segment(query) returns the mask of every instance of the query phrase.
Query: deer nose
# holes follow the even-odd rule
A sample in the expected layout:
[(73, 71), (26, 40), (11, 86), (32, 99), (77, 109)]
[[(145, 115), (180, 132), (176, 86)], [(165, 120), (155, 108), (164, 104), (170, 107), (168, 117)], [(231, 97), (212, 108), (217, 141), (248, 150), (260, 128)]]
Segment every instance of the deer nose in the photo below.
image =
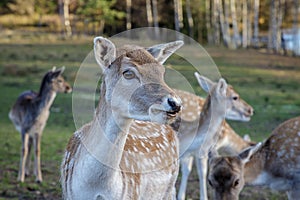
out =
[(179, 112), (181, 109), (181, 101), (179, 99), (173, 98), (168, 98), (168, 99), (167, 101), (173, 112)]
[(248, 111), (247, 111), (250, 116), (252, 116), (254, 112), (254, 109), (253, 108), (249, 108)]
[(65, 89), (65, 93), (69, 93), (72, 92), (72, 88), (70, 86), (66, 86)]

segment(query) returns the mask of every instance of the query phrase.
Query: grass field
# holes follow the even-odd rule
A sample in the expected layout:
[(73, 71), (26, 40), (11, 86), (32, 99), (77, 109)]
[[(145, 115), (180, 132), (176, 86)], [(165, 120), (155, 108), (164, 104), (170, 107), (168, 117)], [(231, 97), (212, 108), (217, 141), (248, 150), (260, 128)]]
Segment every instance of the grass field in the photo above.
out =
[[(36, 184), (33, 176), (27, 177), (24, 184), (16, 182), (18, 170), (20, 147), (21, 143), (19, 135), (8, 118), (8, 113), (11, 106), (21, 92), (30, 89), (37, 91), (43, 74), (53, 66), (66, 66), (65, 76), (68, 82), (73, 83), (78, 69), (85, 56), (92, 50), (92, 39), (89, 43), (83, 42), (62, 42), (47, 44), (47, 42), (33, 44), (11, 43), (0, 44), (0, 89), (1, 93), (0, 104), (0, 151), (0, 199), (61, 199), (61, 192), (59, 178), (59, 169), (64, 149), (69, 138), (75, 129), (72, 113), (72, 94), (59, 94), (52, 107), (50, 117), (42, 138), (42, 167), (44, 183)], [(300, 58), (272, 55), (256, 50), (245, 50), (231, 51), (227, 49), (212, 47), (206, 47), (207, 50), (216, 63), (223, 77), (227, 79), (247, 102), (252, 105), (255, 110), (255, 114), (249, 123), (229, 122), (240, 135), (249, 134), (253, 140), (260, 141), (267, 137), (276, 126), (287, 119), (300, 115)], [(242, 194), (242, 199), (285, 199), (284, 195), (257, 188), (246, 188)], [(196, 174), (194, 170), (188, 188), (188, 198), (198, 199), (198, 184)], [(182, 66), (182, 72), (192, 77), (193, 71), (186, 69)], [(197, 88), (195, 80), (193, 87)]]

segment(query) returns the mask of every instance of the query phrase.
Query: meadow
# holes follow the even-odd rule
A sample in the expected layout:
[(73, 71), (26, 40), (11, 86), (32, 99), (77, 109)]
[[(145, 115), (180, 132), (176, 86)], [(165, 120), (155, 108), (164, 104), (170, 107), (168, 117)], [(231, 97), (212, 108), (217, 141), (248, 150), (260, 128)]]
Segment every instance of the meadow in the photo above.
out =
[[(67, 66), (64, 75), (69, 83), (73, 84), (77, 71), (85, 57), (92, 49), (92, 38), (85, 38), (81, 40), (63, 41), (36, 41), (32, 43), (22, 41), (4, 42), (0, 45), (0, 89), (1, 93), (0, 106), (0, 199), (61, 199), (60, 178), (60, 164), (68, 139), (75, 130), (72, 112), (72, 94), (59, 94), (56, 99), (51, 109), (51, 114), (43, 134), (41, 159), (42, 161), (43, 183), (39, 184), (34, 182), (34, 176), (27, 177), (24, 184), (17, 182), (17, 177), (21, 144), (19, 133), (15, 130), (8, 118), (8, 112), (13, 103), (21, 92), (29, 89), (37, 91), (43, 74), (54, 66)], [(216, 63), (222, 75), (239, 93), (243, 99), (253, 106), (255, 113), (250, 122), (229, 122), (239, 135), (249, 134), (252, 140), (261, 141), (268, 136), (275, 127), (287, 119), (300, 115), (300, 58), (269, 54), (265, 52), (253, 49), (241, 49), (233, 51), (220, 47), (205, 47)], [(240, 199), (282, 199), (286, 198), (284, 194), (276, 193), (260, 188), (245, 188)], [(188, 188), (188, 198), (199, 199), (196, 171), (193, 171)], [(180, 65), (177, 70), (192, 78), (193, 70)], [(194, 80), (192, 85), (199, 94), (203, 95)]]

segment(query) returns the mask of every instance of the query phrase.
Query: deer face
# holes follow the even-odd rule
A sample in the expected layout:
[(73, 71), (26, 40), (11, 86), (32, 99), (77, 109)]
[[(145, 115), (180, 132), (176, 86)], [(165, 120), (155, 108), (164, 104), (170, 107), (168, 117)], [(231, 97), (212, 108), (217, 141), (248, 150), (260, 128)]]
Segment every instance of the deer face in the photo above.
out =
[(207, 92), (217, 92), (217, 95), (214, 95), (214, 98), (217, 98), (217, 102), (225, 102), (224, 108), (226, 113), (225, 118), (228, 119), (242, 121), (249, 121), (251, 117), (253, 114), (253, 108), (242, 99), (239, 97), (238, 93), (234, 91), (233, 87), (231, 85), (227, 85), (226, 81), (222, 79), (221, 78), (217, 84), (213, 82), (207, 78), (199, 75), (200, 74), (195, 74), (196, 77), (201, 87)]
[(261, 142), (256, 145), (247, 148), (241, 152), (238, 156), (224, 157), (211, 157), (209, 160), (209, 165), (208, 184), (212, 187), (214, 195), (215, 200), (239, 200), (239, 194), (243, 188), (245, 184), (244, 176), (244, 172), (245, 164), (249, 162), (254, 153), (255, 154), (262, 146)]
[(70, 93), (72, 90), (71, 86), (65, 81), (62, 75), (63, 72), (65, 68), (63, 67), (59, 69), (56, 69), (54, 66), (53, 69), (47, 73), (44, 77), (43, 85), (44, 84), (46, 84), (46, 86), (51, 88), (54, 92), (65, 93)]
[(238, 93), (234, 91), (233, 87), (230, 84), (227, 89), (227, 105), (226, 103), (227, 108), (226, 117), (227, 119), (245, 121), (249, 121), (251, 117), (253, 114), (253, 108), (242, 99), (240, 98)]
[(212, 187), (213, 191), (214, 199), (217, 200), (237, 200), (240, 192), (244, 186), (243, 169), (242, 163), (239, 158), (231, 157), (222, 157), (224, 158), (218, 157), (220, 158), (214, 158), (210, 160), (210, 172), (208, 178), (208, 184)]
[[(109, 40), (99, 37), (94, 39), (95, 47), (95, 56), (98, 63), (103, 69), (104, 73), (104, 82), (106, 91), (105, 96), (105, 100), (110, 103), (113, 112), (126, 118), (129, 118), (146, 121), (153, 121), (161, 123), (171, 122), (177, 115), (177, 114), (181, 109), (181, 102), (178, 96), (168, 87), (164, 81), (164, 76), (165, 70), (163, 66), (151, 53), (151, 51), (140, 47), (128, 46), (118, 50), (118, 57), (116, 58), (116, 50), (114, 46)], [(165, 48), (160, 46), (162, 51), (166, 50), (166, 47), (170, 47), (170, 43), (167, 43)], [(182, 43), (175, 45), (171, 43), (176, 50)]]

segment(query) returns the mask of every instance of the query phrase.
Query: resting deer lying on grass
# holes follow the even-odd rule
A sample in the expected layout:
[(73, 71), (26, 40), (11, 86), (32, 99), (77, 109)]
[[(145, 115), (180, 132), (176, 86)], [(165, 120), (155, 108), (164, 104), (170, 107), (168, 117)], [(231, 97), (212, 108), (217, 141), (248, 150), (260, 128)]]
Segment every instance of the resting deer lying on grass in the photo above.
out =
[(13, 123), (16, 129), (21, 133), (22, 145), (20, 164), (18, 179), (19, 181), (24, 182), (25, 176), (29, 174), (30, 160), (30, 154), (32, 143), (34, 147), (34, 156), (35, 160), (34, 165), (34, 172), (36, 176), (36, 182), (42, 182), (42, 175), (40, 165), (40, 145), (42, 133), (45, 126), (50, 113), (49, 114), (49, 110), (56, 96), (56, 92), (63, 92), (68, 93), (72, 91), (70, 86), (64, 79), (61, 75), (64, 71), (64, 67), (55, 71), (55, 67), (50, 71), (46, 73), (43, 79), (38, 93), (31, 91), (26, 91), (21, 94), (13, 106), (9, 113), (9, 117)]
[[(182, 177), (178, 194), (178, 199), (185, 199), (185, 194), (188, 178), (189, 175), (192, 169), (193, 158), (196, 158), (197, 169), (200, 183), (200, 199), (207, 199), (206, 179), (207, 173), (207, 165), (208, 153), (211, 148), (216, 145), (220, 135), (223, 139), (219, 141), (220, 146), (222, 142), (229, 144), (224, 140), (227, 138), (239, 138), (226, 122), (223, 122), (225, 118), (234, 120), (247, 121), (249, 120), (253, 113), (252, 107), (242, 100), (232, 87), (227, 85), (225, 81), (222, 78), (218, 83), (214, 83), (208, 79), (195, 73), (195, 75), (200, 85), (205, 91), (209, 93), (206, 102), (203, 106), (198, 123), (181, 121), (179, 133), (180, 154), (181, 156), (180, 160)], [(227, 136), (224, 137), (224, 133), (228, 133)], [(223, 123), (223, 130), (220, 132)], [(202, 101), (198, 101), (200, 106), (201, 102)], [(196, 132), (196, 136), (192, 134)], [(238, 144), (237, 147), (241, 147)]]
[[(67, 147), (61, 170), (62, 174), (61, 179), (64, 199), (171, 199), (175, 194), (173, 190), (178, 171), (178, 158), (177, 141), (175, 133), (170, 127), (153, 123), (150, 129), (145, 128), (135, 132), (136, 126), (143, 127), (146, 121), (153, 121), (161, 124), (173, 121), (181, 109), (181, 103), (175, 92), (166, 85), (163, 78), (165, 70), (162, 64), (171, 54), (183, 44), (181, 41), (158, 45), (146, 49), (129, 45), (117, 50), (113, 43), (101, 37), (96, 37), (94, 41), (94, 50), (96, 61), (103, 70), (103, 74), (99, 104), (93, 120), (74, 133)], [(167, 157), (162, 161), (159, 154), (164, 151)], [(137, 121), (130, 127), (133, 119), (142, 121)], [(166, 161), (167, 164), (160, 168)]]
[(261, 144), (261, 143), (253, 147), (250, 147), (243, 151), (238, 156), (224, 157), (212, 157), (209, 162), (210, 163), (209, 182), (213, 189), (214, 193), (214, 199), (219, 200), (237, 200), (240, 193), (245, 184), (247, 185), (266, 186), (274, 190), (287, 192), (289, 200), (294, 200), (299, 199), (300, 195), (300, 123), (300, 116), (286, 121), (277, 127), (272, 133), (270, 137)]

